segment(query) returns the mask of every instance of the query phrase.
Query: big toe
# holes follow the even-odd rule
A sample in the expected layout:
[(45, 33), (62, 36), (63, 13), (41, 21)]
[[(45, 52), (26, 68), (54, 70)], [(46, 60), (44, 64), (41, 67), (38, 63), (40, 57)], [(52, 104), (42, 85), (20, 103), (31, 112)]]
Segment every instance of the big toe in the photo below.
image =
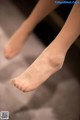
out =
[(8, 59), (12, 58), (11, 57), (12, 50), (11, 49), (11, 48), (7, 46), (6, 48), (5, 46), (4, 53), (5, 57)]
[(11, 81), (10, 79), (10, 83), (14, 85), (16, 82), (15, 78), (14, 80), (13, 78)]
[(19, 53), (19, 51), (11, 49), (10, 47), (6, 47), (4, 50), (4, 54), (7, 59), (11, 59)]

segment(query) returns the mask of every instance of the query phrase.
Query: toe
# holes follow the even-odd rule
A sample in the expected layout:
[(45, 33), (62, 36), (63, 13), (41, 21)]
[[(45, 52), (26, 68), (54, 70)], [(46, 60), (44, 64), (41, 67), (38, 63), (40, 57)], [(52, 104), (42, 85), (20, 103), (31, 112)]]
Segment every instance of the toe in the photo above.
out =
[(26, 92), (26, 91), (25, 87), (22, 87), (21, 90), (22, 92)]
[(10, 59), (14, 57), (15, 55), (15, 50), (14, 50), (9, 46), (7, 46), (4, 50), (4, 54), (7, 59)]
[(15, 87), (18, 87), (18, 85), (15, 80), (13, 84)]
[(9, 82), (14, 85), (15, 81), (14, 79)]
[(16, 83), (13, 85), (17, 88), (19, 88), (19, 84), (17, 83)]
[(27, 92), (27, 85), (26, 87), (23, 83), (22, 85), (20, 85), (19, 89), (23, 92)]
[(4, 51), (4, 54), (7, 59), (10, 59), (11, 57), (11, 50), (10, 50), (6, 48)]
[(15, 87), (19, 88), (19, 82), (18, 84), (16, 80), (11, 80), (11, 82)]

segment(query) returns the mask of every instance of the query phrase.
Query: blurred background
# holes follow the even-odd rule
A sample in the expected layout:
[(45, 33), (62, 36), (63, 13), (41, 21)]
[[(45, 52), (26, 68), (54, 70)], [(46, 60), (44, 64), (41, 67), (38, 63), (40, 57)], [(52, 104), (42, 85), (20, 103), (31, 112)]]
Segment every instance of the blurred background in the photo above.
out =
[(11, 60), (7, 60), (4, 56), (3, 51), (5, 46), (9, 39), (13, 34), (19, 27), (23, 21), (27, 18), (35, 6), (37, 4), (38, 0), (5, 0), (0, 0), (0, 111), (9, 111), (10, 113), (10, 120), (63, 120), (79, 120), (80, 112), (80, 46), (79, 37), (76, 41), (71, 47), (68, 52), (62, 69), (54, 75), (49, 78), (49, 80), (42, 85), (36, 90), (32, 92), (25, 93), (25, 94), (20, 91), (14, 87), (9, 83), (10, 80), (21, 73), (34, 61), (50, 42), (54, 39), (61, 29), (64, 24), (69, 13), (72, 7), (72, 5), (61, 5), (41, 22), (37, 25), (33, 32), (28, 39), (21, 52), (18, 56)]

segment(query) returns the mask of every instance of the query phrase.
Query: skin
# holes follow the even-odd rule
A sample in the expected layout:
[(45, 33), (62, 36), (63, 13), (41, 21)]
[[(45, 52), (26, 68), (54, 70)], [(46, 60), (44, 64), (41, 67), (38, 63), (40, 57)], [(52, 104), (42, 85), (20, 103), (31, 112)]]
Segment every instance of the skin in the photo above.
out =
[(10, 59), (17, 55), (20, 51), (23, 46), (24, 42), (25, 42), (32, 31), (37, 24), (45, 17), (53, 10), (57, 7), (60, 5), (58, 5), (53, 3), (53, 0), (39, 0), (39, 1), (28, 18), (24, 21), (17, 31), (13, 34), (9, 41), (4, 50), (4, 54), (6, 58)]
[(25, 92), (31, 91), (37, 88), (44, 82), (53, 74), (62, 68), (62, 66), (64, 62), (65, 57), (68, 50), (73, 43), (79, 35), (80, 33), (80, 4), (75, 4), (72, 9), (63, 27), (60, 32), (54, 40), (40, 55), (27, 70), (22, 73), (22, 74), (15, 78), (11, 81), (13, 85), (22, 91)]

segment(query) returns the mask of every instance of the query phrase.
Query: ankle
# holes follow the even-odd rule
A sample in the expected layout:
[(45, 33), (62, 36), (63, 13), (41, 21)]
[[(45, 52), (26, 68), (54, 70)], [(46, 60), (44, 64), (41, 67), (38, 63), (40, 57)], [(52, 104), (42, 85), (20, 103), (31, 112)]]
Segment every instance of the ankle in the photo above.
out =
[(65, 54), (58, 52), (55, 51), (57, 50), (53, 51), (50, 52), (49, 49), (46, 48), (44, 52), (45, 56), (46, 54), (46, 59), (47, 59), (50, 66), (54, 69), (56, 67), (58, 70), (62, 68), (64, 62), (65, 56)]
[(64, 56), (60, 55), (56, 55), (54, 56), (49, 58), (49, 63), (52, 67), (53, 69), (56, 68), (58, 69), (56, 70), (60, 70), (62, 68), (64, 61)]

